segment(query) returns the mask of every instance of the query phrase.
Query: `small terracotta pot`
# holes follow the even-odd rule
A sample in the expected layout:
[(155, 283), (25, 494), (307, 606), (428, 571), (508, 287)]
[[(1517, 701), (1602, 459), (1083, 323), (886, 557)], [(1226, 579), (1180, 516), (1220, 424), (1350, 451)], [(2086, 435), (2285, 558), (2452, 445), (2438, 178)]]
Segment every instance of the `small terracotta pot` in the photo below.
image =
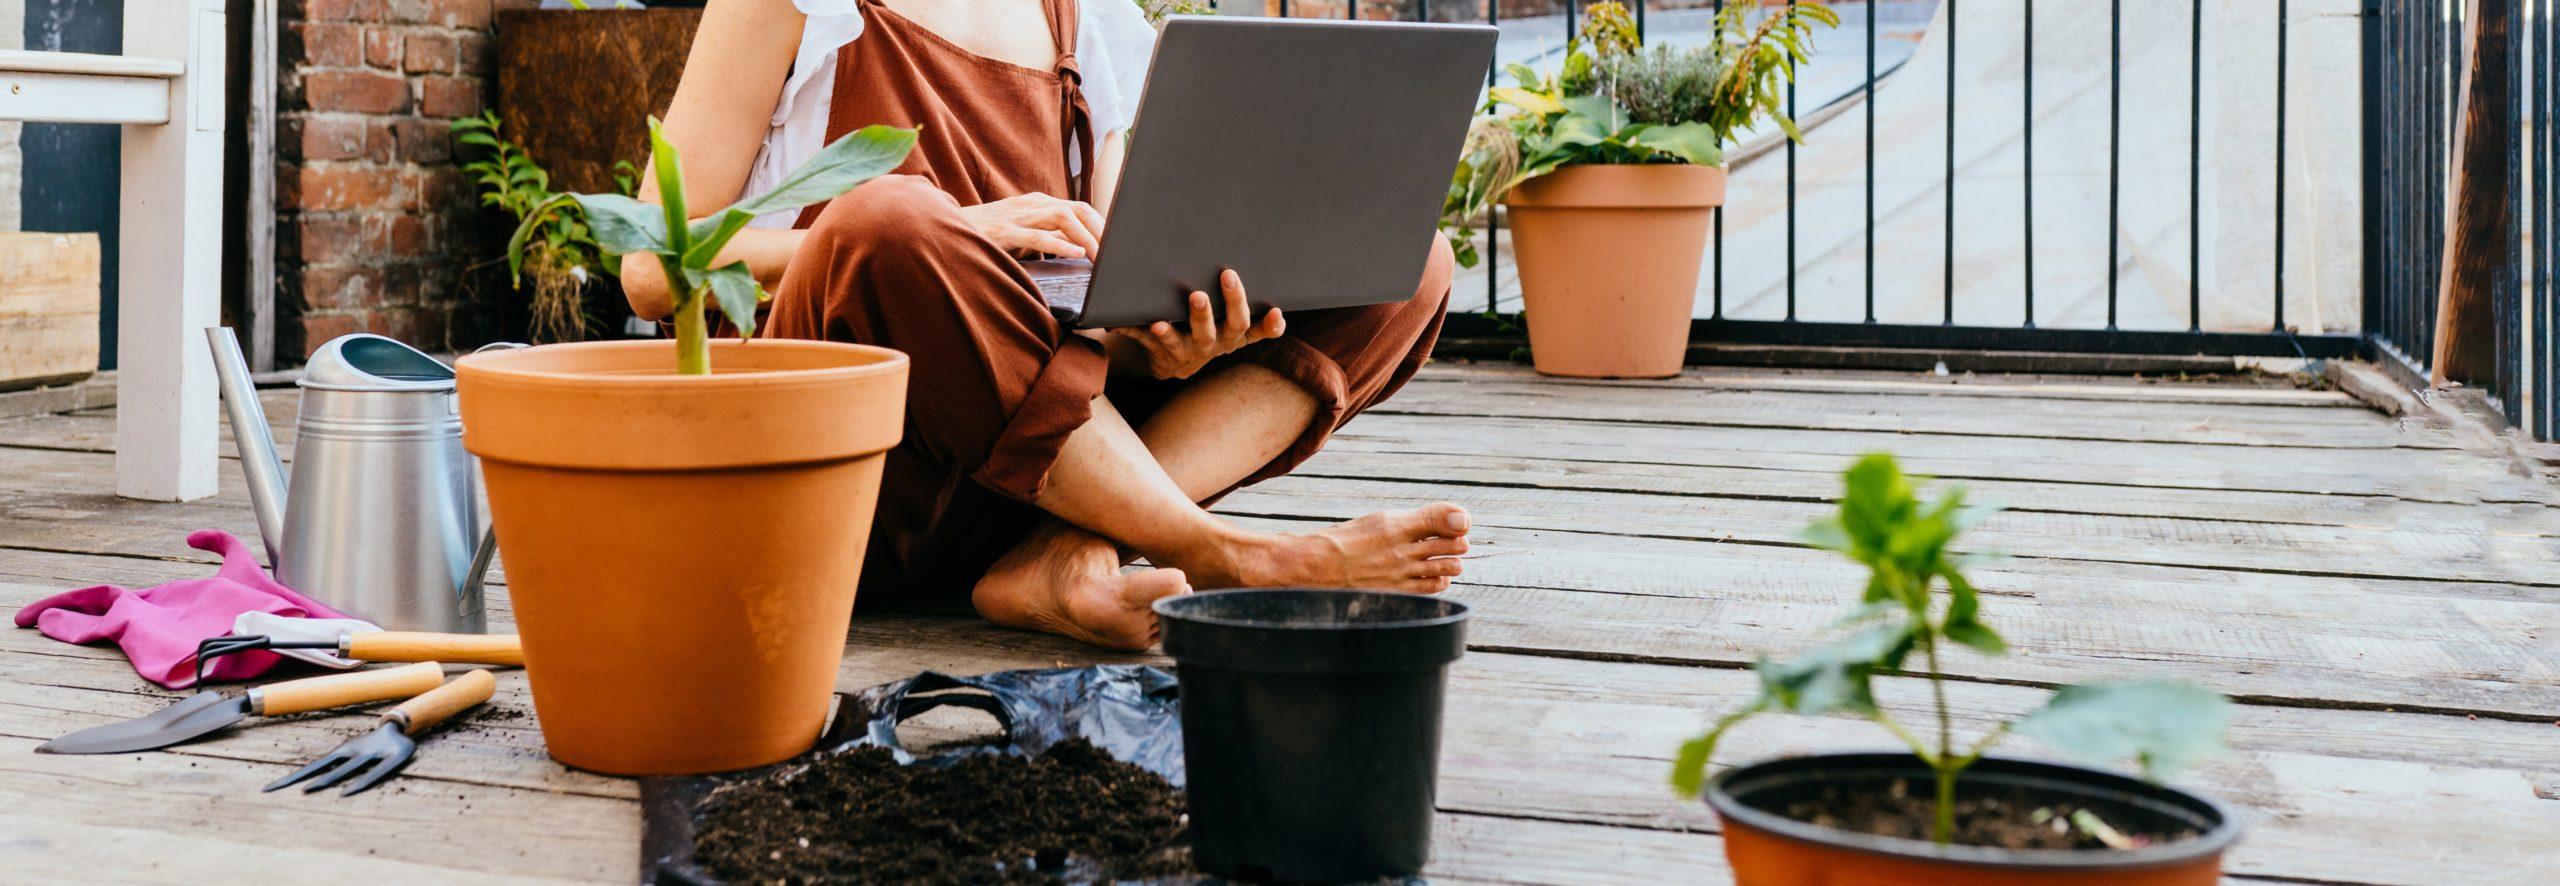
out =
[(1723, 823), (1726, 852), (1738, 883), (1744, 886), (1830, 886), (1834, 884), (1983, 884), (1987, 886), (2043, 886), (2047, 884), (2137, 884), (2141, 886), (2214, 886), (2220, 882), (2220, 856), (2243, 832), (2237, 814), (2216, 800), (2107, 772), (2074, 766), (2004, 758), (1982, 758), (1959, 778), (1959, 797), (1969, 790), (1996, 789), (2091, 807), (2117, 828), (2138, 831), (2194, 830), (2194, 838), (2129, 850), (2011, 850), (1970, 846), (1939, 846), (1927, 841), (1858, 833), (1802, 822), (1767, 809), (1822, 788), (1843, 786), (1882, 793), (1895, 779), (1929, 784), (1932, 771), (1908, 753), (1871, 753), (1787, 758), (1733, 768), (1710, 780), (1705, 797)]
[(1580, 377), (1638, 378), (1675, 376), (1683, 365), (1700, 266), (1715, 210), (1723, 203), (1727, 176), (1722, 168), (1672, 164), (1566, 166), (1522, 184), (1504, 198), (1521, 279), (1534, 366), (1542, 374)]
[(817, 341), (714, 342), (712, 376), (678, 376), (669, 341), (594, 342), (475, 354), (456, 363), (466, 445), (481, 461), (537, 714), (552, 757), (577, 768), (622, 775), (701, 773), (765, 765), (807, 750), (819, 735), (835, 685), (886, 451), (900, 440), (908, 359), (889, 349)]

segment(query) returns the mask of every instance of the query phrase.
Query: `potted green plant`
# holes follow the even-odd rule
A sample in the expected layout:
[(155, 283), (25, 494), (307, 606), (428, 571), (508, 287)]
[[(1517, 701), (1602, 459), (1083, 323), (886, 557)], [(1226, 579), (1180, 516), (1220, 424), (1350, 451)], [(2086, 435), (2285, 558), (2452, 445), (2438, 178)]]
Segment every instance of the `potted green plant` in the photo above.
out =
[[(2180, 769), (2219, 750), (2230, 704), (2209, 689), (2187, 683), (2147, 681), (2065, 686), (2024, 718), (2001, 723), (1969, 742), (1957, 741), (1940, 663), (1959, 646), (1984, 655), (2005, 654), (2005, 640), (1980, 618), (1979, 594), (1948, 547), (1994, 508), (1967, 508), (1961, 488), (1924, 505), (1890, 455), (1869, 455), (1850, 468), (1837, 514), (1806, 529), (1808, 543), (1849, 556), (1870, 568), (1862, 603), (1839, 623), (1843, 637), (1791, 660), (1758, 662), (1759, 695), (1678, 749), (1671, 782), (1683, 796), (1705, 795), (1723, 823), (1728, 857), (1741, 883), (2217, 883), (2220, 855), (2242, 832), (2236, 813), (2216, 801), (2159, 784)], [(1908, 752), (1817, 755), (1745, 765), (1705, 778), (1717, 741), (1739, 722), (1766, 712), (1851, 715), (1874, 721), (1908, 748)], [(1917, 734), (1879, 705), (1869, 685), (1876, 674), (1905, 672), (1916, 655), (1934, 699), (1934, 730)], [(2141, 779), (2073, 765), (1985, 756), (2013, 731), (2092, 764), (2135, 758)]]
[[(907, 359), (895, 350), (829, 342), (752, 340), (764, 291), (743, 263), (711, 264), (722, 246), (755, 215), (829, 199), (898, 166), (915, 143), (915, 130), (868, 126), (834, 142), (771, 191), (694, 220), (686, 211), (679, 159), (652, 119), (649, 130), (659, 206), (614, 193), (562, 195), (555, 202), (575, 201), (597, 243), (610, 255), (654, 255), (674, 290), (674, 339), (574, 343), (474, 354), (456, 363), (466, 447), (481, 460), (534, 699), (549, 752), (568, 765), (613, 774), (668, 774), (727, 770), (771, 763), (807, 749), (820, 731), (834, 686), (885, 452), (901, 438)], [(510, 256), (522, 260), (535, 246), (545, 207), (537, 207), (511, 241)], [(715, 306), (742, 335), (714, 344), (706, 314)]]
[[(456, 143), (479, 150), (463, 167), (464, 174), (477, 184), (482, 203), (503, 211), (527, 237), (507, 257), (515, 290), (526, 294), (530, 317), (528, 337), (539, 344), (584, 340), (589, 327), (586, 305), (587, 288), (608, 273), (579, 206), (553, 189), (548, 171), (525, 149), (505, 136), (501, 117), (493, 110), (456, 120), (451, 127)], [(629, 195), (636, 185), (636, 172), (624, 160), (615, 177), (618, 191)]]
[(1837, 25), (1838, 15), (1820, 3), (1804, 2), (1762, 14), (1755, 25), (1750, 4), (1733, 4), (1715, 16), (1709, 41), (1693, 49), (1643, 48), (1622, 3), (1591, 3), (1558, 71), (1544, 77), (1519, 64), (1507, 68), (1517, 85), (1489, 89), (1485, 115), (1471, 131), (1444, 207), (1443, 221), (1463, 266), (1477, 262), (1472, 233), (1497, 203), (1505, 207), (1520, 272), (1533, 361), (1542, 374), (1588, 377), (1658, 377), (1677, 374), (1685, 356), (1690, 315), (1709, 225), (1724, 196), (1723, 147), (1759, 120), (1772, 120), (1791, 138), (1800, 134), (1783, 111), (1784, 90), (1807, 51), (1815, 27)]

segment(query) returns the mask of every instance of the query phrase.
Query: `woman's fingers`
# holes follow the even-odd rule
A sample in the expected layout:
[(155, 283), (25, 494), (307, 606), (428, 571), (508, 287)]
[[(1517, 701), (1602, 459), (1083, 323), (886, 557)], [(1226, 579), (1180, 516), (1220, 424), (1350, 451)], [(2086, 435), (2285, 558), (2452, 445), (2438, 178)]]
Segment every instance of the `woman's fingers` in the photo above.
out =
[(1226, 309), (1226, 332), (1222, 337), (1238, 345), (1250, 335), (1254, 324), (1248, 305), (1248, 299), (1238, 275), (1232, 269), (1221, 272), (1221, 287)]
[(1004, 244), (1008, 248), (1019, 249), (1072, 258), (1084, 258), (1089, 255), (1084, 247), (1067, 239), (1059, 233), (1026, 227), (1016, 229), (1014, 238), (1018, 243)]
[(1105, 229), (1105, 220), (1101, 213), (1089, 203), (1081, 201), (1068, 201), (1072, 212), (1092, 235), (1097, 253), (1101, 237)]
[(1056, 207), (1053, 215), (1047, 220), (1061, 236), (1079, 246), (1086, 257), (1098, 253), (1099, 243), (1098, 227), (1088, 227), (1081, 215), (1074, 210), (1072, 203)]
[(1265, 340), (1280, 337), (1285, 331), (1285, 320), (1280, 309), (1275, 307), (1268, 310), (1260, 322), (1256, 325), (1253, 336), (1255, 340)]

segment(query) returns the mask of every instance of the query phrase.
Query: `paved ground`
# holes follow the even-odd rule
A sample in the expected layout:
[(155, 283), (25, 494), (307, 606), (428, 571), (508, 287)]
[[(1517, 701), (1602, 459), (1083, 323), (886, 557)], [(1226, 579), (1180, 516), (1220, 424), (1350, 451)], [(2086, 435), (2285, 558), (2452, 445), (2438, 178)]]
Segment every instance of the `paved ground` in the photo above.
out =
[[(2261, 380), (2167, 385), (2119, 379), (1700, 372), (1669, 382), (1564, 383), (1503, 366), (1436, 366), (1298, 474), (1231, 497), (1221, 510), (1260, 527), (1297, 527), (1445, 497), (1475, 509), (1480, 553), (1452, 595), (1476, 607), (1469, 652), (1452, 674), (1433, 879), (1452, 882), (1701, 882), (1725, 877), (1715, 820), (1663, 782), (1674, 745), (1750, 691), (1752, 658), (1807, 646), (1860, 589), (1854, 569), (1789, 542), (1834, 491), (1834, 473), (1860, 453), (1882, 449), (2013, 506), (1969, 540), (2014, 557), (1975, 576), (2015, 654), (1951, 662), (1965, 732), (2032, 706), (2050, 684), (2137, 676), (2198, 679), (2242, 699), (2226, 757), (2200, 767), (2186, 782), (2244, 806), (2254, 829), (2227, 861), (2235, 880), (2336, 883), (2551, 882), (2560, 871), (2560, 619), (2560, 490), (2331, 394)], [(433, 739), (404, 780), (352, 800), (255, 789), (358, 729), (357, 716), (287, 719), (163, 753), (98, 758), (30, 754), (39, 740), (165, 704), (111, 649), (68, 647), (23, 630), (0, 632), (0, 880), (183, 882), (631, 881), (639, 822), (630, 782), (562, 770), (543, 755), (520, 673), (505, 674), (495, 707)], [(0, 421), (0, 602), (12, 607), (87, 582), (147, 584), (209, 571), (180, 538), (199, 526), (255, 532), (234, 471), (216, 499), (178, 506), (109, 498), (111, 412)], [(951, 619), (858, 618), (839, 684), (854, 689), (932, 668), (960, 671), (1134, 659)], [(1730, 738), (1724, 762), (1887, 743), (1862, 722), (1766, 717)], [(1912, 680), (1881, 686), (1888, 706), (1919, 703)], [(498, 630), (509, 630), (503, 581), (492, 589)], [(271, 391), (271, 414), (289, 420), (290, 397)]]

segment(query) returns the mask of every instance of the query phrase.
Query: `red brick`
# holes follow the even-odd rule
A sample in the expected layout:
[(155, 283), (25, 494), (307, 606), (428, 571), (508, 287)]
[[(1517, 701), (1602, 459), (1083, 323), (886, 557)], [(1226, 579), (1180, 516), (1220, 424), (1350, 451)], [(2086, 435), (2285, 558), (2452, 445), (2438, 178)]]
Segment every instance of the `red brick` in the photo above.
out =
[(389, 208), (400, 173), (393, 168), (334, 165), (302, 168), (283, 196), (305, 212), (325, 212)]
[(400, 23), (433, 23), (438, 17), (439, 9), (437, 0), (387, 0), (388, 20)]
[(343, 217), (331, 218), (303, 217), (296, 222), (296, 237), (299, 244), (300, 260), (312, 266), (361, 260), (368, 252), (364, 227), (360, 219)]
[(450, 161), (454, 153), (448, 123), (438, 120), (403, 119), (391, 123), (390, 127), (397, 146), (397, 156), (400, 162), (418, 164), (438, 164)]
[(404, 214), (392, 218), (390, 226), (390, 255), (404, 257), (428, 257), (431, 253), (432, 241), (424, 220), (420, 216), (412, 214)]
[(371, 268), (339, 266), (317, 266), (307, 268), (302, 272), (301, 289), (305, 312), (322, 312), (341, 309), (369, 307), (379, 303), (379, 272)]
[(382, 125), (353, 117), (288, 117), (281, 122), (280, 144), (299, 144), (301, 160), (341, 160), (367, 157), (368, 131)]
[[(490, 0), (437, 0), (440, 23), (448, 27), (485, 31), (490, 28), (493, 13)], [(596, 6), (611, 5), (608, 3), (590, 3)]]
[(490, 72), (495, 62), (493, 42), (487, 34), (474, 31), (463, 31), (455, 35), (457, 47), (457, 69), (466, 72)]
[(457, 48), (455, 40), (451, 36), (429, 33), (412, 35), (405, 37), (402, 70), (413, 73), (451, 73), (456, 70)]
[(480, 83), (477, 79), (439, 76), (419, 77), (421, 100), (420, 109), (423, 114), (433, 117), (460, 117), (479, 113), (482, 107)]
[(348, 111), (364, 113), (396, 113), (406, 110), (410, 104), (408, 85), (404, 79), (396, 75), (365, 71), (318, 71), (303, 74), (303, 94), (309, 108), (319, 111)]
[(292, 24), (283, 35), (281, 50), (288, 64), (297, 59), (304, 65), (322, 67), (354, 67), (362, 63), (361, 29), (354, 24), (326, 22), (306, 22)]
[(340, 336), (357, 332), (373, 332), (381, 327), (380, 318), (372, 311), (353, 312), (303, 316), (301, 321), (303, 326), (306, 358), (321, 345)]
[(366, 64), (378, 68), (391, 69), (396, 67), (400, 59), (402, 42), (401, 36), (396, 32), (381, 28), (371, 28), (364, 32), (364, 56)]
[(316, 21), (380, 22), (386, 18), (387, 4), (384, 0), (305, 0), (304, 19)]

